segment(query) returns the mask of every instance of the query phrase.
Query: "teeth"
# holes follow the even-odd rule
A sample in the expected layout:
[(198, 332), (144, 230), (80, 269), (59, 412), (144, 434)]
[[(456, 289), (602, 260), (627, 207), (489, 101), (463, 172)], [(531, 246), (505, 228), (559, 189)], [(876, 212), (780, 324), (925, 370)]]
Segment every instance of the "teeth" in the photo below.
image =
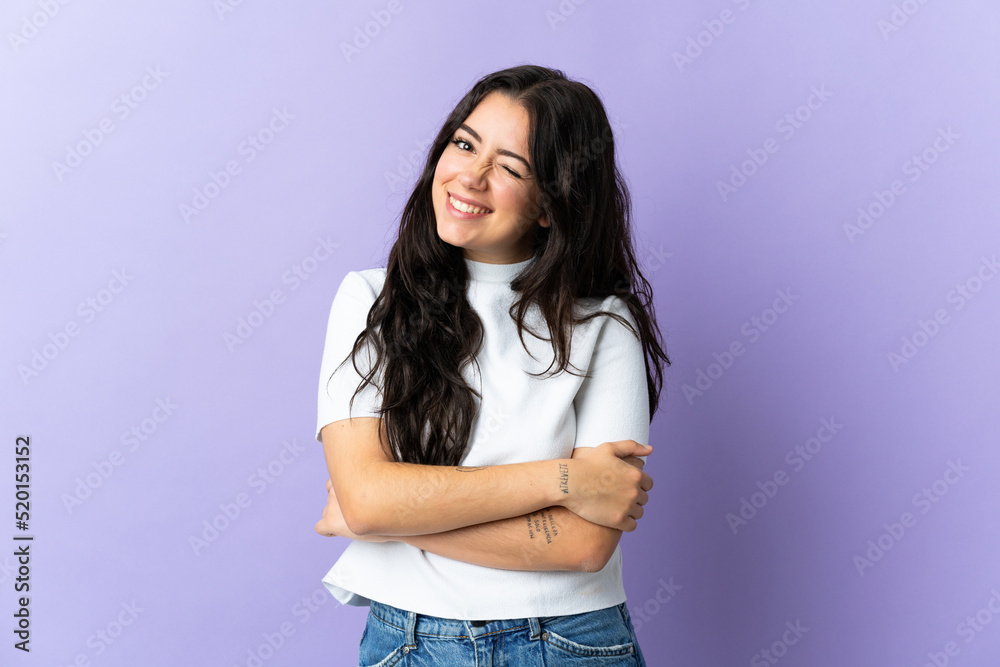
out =
[(457, 209), (463, 212), (478, 214), (490, 212), (490, 209), (487, 209), (468, 205), (463, 202), (457, 200), (453, 197), (449, 196), (451, 204)]

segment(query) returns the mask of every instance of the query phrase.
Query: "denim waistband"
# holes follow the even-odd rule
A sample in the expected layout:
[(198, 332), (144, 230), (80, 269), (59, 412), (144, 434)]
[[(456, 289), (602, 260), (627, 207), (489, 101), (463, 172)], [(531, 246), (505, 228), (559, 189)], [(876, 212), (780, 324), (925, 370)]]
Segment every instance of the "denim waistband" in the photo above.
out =
[(375, 600), (370, 600), (370, 609), (373, 614), (383, 621), (406, 632), (406, 645), (415, 645), (415, 635), (461, 638), (481, 636), (526, 628), (530, 628), (530, 635), (533, 640), (542, 633), (541, 624), (538, 617), (476, 621), (443, 618), (404, 610)]

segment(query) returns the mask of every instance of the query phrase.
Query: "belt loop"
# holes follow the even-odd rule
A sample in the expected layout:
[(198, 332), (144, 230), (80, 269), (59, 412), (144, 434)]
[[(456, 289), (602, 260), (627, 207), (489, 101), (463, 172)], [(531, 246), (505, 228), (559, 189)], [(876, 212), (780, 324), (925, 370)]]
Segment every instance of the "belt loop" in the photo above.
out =
[(539, 621), (537, 617), (529, 617), (528, 620), (530, 628), (530, 638), (533, 640), (537, 639), (541, 633), (541, 626)]
[(412, 650), (416, 648), (415, 632), (415, 628), (417, 620), (417, 616), (416, 612), (408, 611), (405, 633), (405, 638), (406, 644)]

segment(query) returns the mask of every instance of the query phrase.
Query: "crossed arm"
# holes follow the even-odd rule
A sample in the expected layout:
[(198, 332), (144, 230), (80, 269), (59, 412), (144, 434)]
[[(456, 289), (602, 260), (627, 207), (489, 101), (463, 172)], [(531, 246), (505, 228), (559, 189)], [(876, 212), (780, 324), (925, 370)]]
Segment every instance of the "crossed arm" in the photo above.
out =
[[(636, 455), (648, 455), (650, 448), (630, 440), (576, 449), (572, 458), (483, 468), (422, 466), (392, 462), (381, 446), (374, 446), (381, 424), (376, 418), (338, 421), (323, 428), (322, 438), (330, 474), (327, 505), (315, 529), (319, 534), (368, 541), (400, 541), (441, 556), (488, 567), (516, 570), (569, 570), (596, 572), (605, 566), (618, 545), (623, 530), (634, 530), (652, 482)], [(362, 490), (367, 488), (386, 489), (375, 496)], [(350, 456), (343, 445), (349, 439)]]
[(551, 506), (522, 516), (470, 526), (440, 533), (404, 537), (403, 541), (415, 547), (453, 559), (496, 568), (519, 570), (570, 570), (596, 572), (603, 568), (613, 553), (623, 531), (591, 523), (562, 506)]

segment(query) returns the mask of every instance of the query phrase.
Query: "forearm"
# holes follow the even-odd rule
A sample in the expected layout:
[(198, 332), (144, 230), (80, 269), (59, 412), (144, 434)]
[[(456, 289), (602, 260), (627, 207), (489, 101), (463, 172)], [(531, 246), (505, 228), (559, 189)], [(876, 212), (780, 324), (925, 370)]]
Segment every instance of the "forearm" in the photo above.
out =
[(560, 503), (568, 483), (568, 460), (550, 460), (482, 467), (457, 467), (410, 464), (386, 461), (374, 463), (366, 467), (363, 476), (352, 485), (353, 492), (344, 507), (345, 517), (357, 534), (375, 534), (389, 536), (434, 534), (520, 516)]
[(622, 531), (598, 525), (584, 519), (562, 506), (550, 506), (528, 514), (432, 534), (391, 537), (387, 539), (405, 542), (420, 549), (455, 560), (499, 569), (541, 571), (559, 570), (580, 571), (596, 571), (602, 568), (617, 545)]

